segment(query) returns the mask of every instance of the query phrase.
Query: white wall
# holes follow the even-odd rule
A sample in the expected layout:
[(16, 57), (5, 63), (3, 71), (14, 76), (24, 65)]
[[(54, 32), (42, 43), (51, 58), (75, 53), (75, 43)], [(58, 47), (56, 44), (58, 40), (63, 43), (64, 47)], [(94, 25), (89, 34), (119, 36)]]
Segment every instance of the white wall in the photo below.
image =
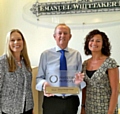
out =
[[(31, 2), (31, 1), (27, 0), (0, 0), (0, 9), (0, 14), (3, 16), (0, 16), (0, 43), (2, 46), (2, 48), (0, 50), (3, 48), (5, 40), (6, 34), (9, 30), (13, 28), (17, 28), (21, 30), (23, 33), (25, 37), (27, 42), (28, 50), (32, 65), (35, 66), (37, 66), (41, 52), (55, 45), (55, 42), (53, 36), (54, 26), (58, 23), (47, 23), (37, 22), (39, 23), (37, 24), (34, 24), (28, 21), (27, 22), (25, 18), (23, 15), (23, 7), (27, 6), (25, 5), (27, 4)], [(72, 16), (74, 18), (73, 22), (68, 22), (71, 16), (63, 16), (62, 19), (63, 19), (61, 22), (65, 21), (71, 27), (72, 31), (72, 38), (69, 44), (69, 46), (78, 50), (81, 52), (83, 60), (84, 60), (87, 58), (84, 54), (83, 45), (84, 47), (84, 38), (89, 31), (94, 29), (96, 28), (106, 32), (106, 33), (109, 37), (112, 45), (112, 57), (115, 58), (119, 65), (120, 63), (120, 59), (119, 54), (120, 44), (119, 46), (120, 40), (119, 36), (120, 37), (119, 33), (120, 29), (120, 19), (118, 19), (119, 21), (113, 23), (97, 24), (90, 24), (94, 18), (95, 15), (91, 14), (79, 14), (80, 18), (78, 19), (78, 17)], [(115, 18), (116, 15), (114, 17), (113, 13), (111, 13), (109, 18), (103, 18), (104, 20), (102, 21), (108, 22), (111, 18)], [(105, 17), (106, 14), (100, 13), (98, 14), (102, 17)], [(77, 18), (77, 23), (80, 19), (80, 22), (75, 25), (71, 24), (75, 22)], [(86, 21), (87, 19), (88, 25), (86, 22), (84, 26), (82, 24), (84, 21), (85, 18)], [(115, 11), (114, 13), (115, 15), (117, 13)], [(59, 18), (59, 16), (55, 16), (58, 18)], [(86, 16), (85, 15), (87, 16), (84, 18), (82, 17)], [(120, 17), (120, 16), (117, 16), (117, 18)], [(40, 23), (42, 23), (42, 25), (39, 24)], [(28, 18), (32, 18), (32, 15), (31, 17)], [(82, 21), (81, 18), (83, 18), (83, 19)], [(32, 1), (33, 3), (34, 1), (34, 0)], [(47, 1), (46, 0), (42, 0), (45, 1)], [(47, 19), (49, 17), (48, 15)]]

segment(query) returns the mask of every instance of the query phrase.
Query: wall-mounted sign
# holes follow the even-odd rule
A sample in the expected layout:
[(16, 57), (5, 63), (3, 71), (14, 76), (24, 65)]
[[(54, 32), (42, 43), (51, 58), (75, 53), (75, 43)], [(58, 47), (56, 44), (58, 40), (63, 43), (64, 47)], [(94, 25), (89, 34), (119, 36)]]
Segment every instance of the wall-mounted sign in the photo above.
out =
[(120, 11), (120, 0), (73, 0), (69, 1), (55, 2), (46, 2), (42, 3), (37, 1), (38, 2), (34, 3), (30, 9), (34, 15), (36, 15), (38, 17), (42, 15), (56, 15), (67, 14), (71, 14), (88, 13), (103, 12), (107, 12)]
[[(106, 26), (120, 23), (120, 0), (69, 0), (63, 1), (65, 0), (60, 0), (60, 2), (57, 1), (59, 0), (32, 0), (32, 1), (27, 3), (23, 8), (23, 17), (26, 21), (36, 25), (39, 26), (50, 27), (54, 27), (59, 23), (65, 23), (74, 28), (79, 28), (79, 27), (83, 28), (88, 27), (92, 27), (98, 25), (103, 27), (103, 23)], [(55, 2), (56, 1), (58, 2)]]

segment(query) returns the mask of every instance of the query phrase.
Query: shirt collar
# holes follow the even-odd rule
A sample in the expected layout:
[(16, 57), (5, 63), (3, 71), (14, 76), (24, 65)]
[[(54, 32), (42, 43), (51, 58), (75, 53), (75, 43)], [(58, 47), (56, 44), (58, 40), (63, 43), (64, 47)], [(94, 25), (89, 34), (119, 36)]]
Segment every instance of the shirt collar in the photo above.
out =
[[(57, 52), (61, 50), (63, 50), (58, 46), (56, 44), (56, 50)], [(67, 46), (64, 50), (67, 52), (69, 52), (68, 48)]]

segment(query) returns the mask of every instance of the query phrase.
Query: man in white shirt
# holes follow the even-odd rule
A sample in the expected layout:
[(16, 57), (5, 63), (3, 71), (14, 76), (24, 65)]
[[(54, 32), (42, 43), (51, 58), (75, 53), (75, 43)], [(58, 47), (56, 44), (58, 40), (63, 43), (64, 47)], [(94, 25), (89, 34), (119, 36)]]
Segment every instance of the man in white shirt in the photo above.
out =
[[(44, 91), (43, 110), (43, 114), (77, 114), (77, 112), (79, 104), (79, 99), (77, 95), (69, 94), (64, 94), (64, 97), (63, 94), (50, 94), (46, 93), (46, 86), (53, 86), (58, 87), (60, 86), (59, 77), (54, 75), (50, 76), (52, 73), (53, 71), (55, 74), (55, 71), (57, 75), (59, 74), (60, 66), (60, 58), (61, 54), (60, 50), (64, 50), (67, 64), (67, 71), (72, 73), (75, 71), (80, 71), (80, 72), (72, 76), (74, 77), (74, 84), (69, 82), (71, 81), (67, 79), (69, 87), (70, 86), (72, 86), (76, 85), (80, 87), (78, 88), (81, 88), (81, 84), (79, 84), (83, 81), (84, 75), (85, 74), (80, 73), (82, 68), (82, 62), (80, 53), (78, 51), (71, 48), (68, 48), (68, 43), (71, 38), (71, 31), (69, 27), (65, 24), (58, 24), (55, 29), (54, 34), (53, 36), (56, 41), (56, 47), (49, 49), (43, 52), (41, 55), (39, 66), (38, 73), (36, 80), (37, 81), (36, 88), (36, 89), (40, 91)], [(68, 78), (70, 78), (69, 76)]]

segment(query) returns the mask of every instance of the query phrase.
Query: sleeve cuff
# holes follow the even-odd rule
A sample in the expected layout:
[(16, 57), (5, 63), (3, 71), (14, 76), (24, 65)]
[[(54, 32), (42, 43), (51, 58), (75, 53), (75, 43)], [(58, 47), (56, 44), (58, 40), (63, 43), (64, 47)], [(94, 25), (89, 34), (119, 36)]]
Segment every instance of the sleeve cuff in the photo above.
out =
[(41, 91), (43, 91), (43, 83), (47, 81), (44, 80), (42, 80), (36, 84), (36, 90)]
[(84, 88), (86, 87), (86, 82), (84, 81), (82, 81), (80, 85), (82, 90)]

